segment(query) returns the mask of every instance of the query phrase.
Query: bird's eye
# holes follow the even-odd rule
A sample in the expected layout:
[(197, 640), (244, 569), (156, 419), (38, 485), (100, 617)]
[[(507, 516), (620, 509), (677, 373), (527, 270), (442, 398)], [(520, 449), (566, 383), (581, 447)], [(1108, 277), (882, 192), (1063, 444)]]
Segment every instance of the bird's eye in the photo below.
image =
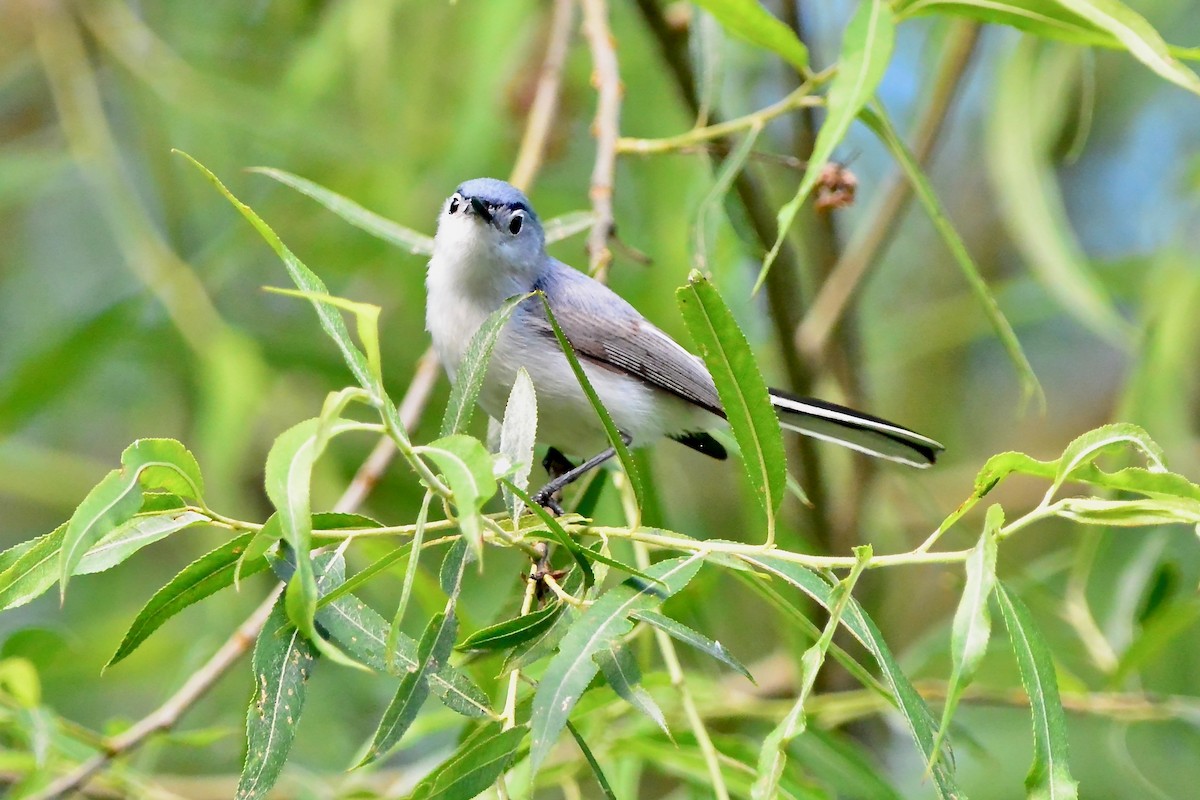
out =
[(520, 212), (516, 212), (511, 218), (508, 227), (511, 234), (516, 235), (521, 231), (523, 223), (524, 215)]
[(461, 204), (460, 199), (458, 195), (454, 195), (451, 199), (449, 205), (448, 210), (451, 215), (456, 214)]

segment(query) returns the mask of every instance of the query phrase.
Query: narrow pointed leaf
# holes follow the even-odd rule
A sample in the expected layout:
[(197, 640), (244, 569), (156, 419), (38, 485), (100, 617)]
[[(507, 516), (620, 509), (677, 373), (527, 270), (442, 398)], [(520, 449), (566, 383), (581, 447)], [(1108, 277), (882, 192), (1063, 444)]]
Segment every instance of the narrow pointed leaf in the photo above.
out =
[[(928, 763), (931, 759), (936, 732), (932, 712), (906, 675), (873, 621), (851, 597), (840, 621), (870, 652), (879, 666), (884, 683), (891, 692), (915, 742)], [(794, 585), (828, 610), (832, 604), (832, 588), (816, 574), (798, 565), (770, 555), (743, 557), (745, 562)], [(934, 765), (931, 775), (934, 787), (942, 800), (953, 800), (961, 795), (950, 769), (940, 758)]]
[(588, 559), (595, 556), (595, 552), (587, 550), (571, 537), (553, 515), (539, 504), (533, 501), (525, 491), (508, 480), (503, 480), (503, 483), (509, 491), (531, 511), (541, 519), (550, 535), (569, 553), (583, 575), (585, 588), (592, 586), (595, 582), (594, 574)]
[(687, 286), (677, 289), (676, 298), (687, 327), (700, 352), (716, 386), (729, 423), (742, 454), (744, 470), (756, 500), (765, 513), (768, 537), (773, 537), (776, 517), (786, 486), (787, 468), (781, 429), (765, 383), (748, 342), (716, 288), (697, 272), (692, 272)]
[[(233, 584), (235, 571), (244, 550), (254, 536), (247, 532), (225, 543), (191, 563), (152, 596), (133, 621), (114, 654), (105, 665), (105, 669), (122, 660), (133, 652), (155, 631), (169, 619), (191, 605)], [(264, 557), (243, 562), (240, 576), (245, 577), (265, 570), (270, 564)]]
[(678, 621), (652, 610), (641, 610), (630, 614), (634, 619), (644, 622), (666, 633), (675, 639), (727, 665), (754, 683), (754, 679), (748, 669), (737, 659), (718, 641), (709, 638)]
[(180, 513), (171, 513), (148, 516), (138, 516), (116, 528), (87, 551), (75, 569), (75, 575), (92, 574), (108, 570), (121, 563), (143, 548), (161, 540), (174, 533), (197, 524), (210, 522), (209, 517), (192, 511), (184, 511)]
[(465, 539), (473, 549), (476, 560), (481, 559), (483, 546), (481, 512), (483, 505), (497, 492), (497, 485), (494, 475), (492, 457), (478, 440), (464, 434), (452, 434), (417, 449), (420, 453), (432, 459), (441, 471), (452, 493), (458, 514), (459, 525)]
[(434, 239), (368, 210), (359, 204), (314, 182), (283, 170), (267, 167), (253, 167), (250, 171), (265, 175), (313, 199), (347, 222), (376, 237), (412, 254), (432, 255)]
[(754, 45), (772, 51), (787, 61), (802, 74), (807, 71), (809, 58), (807, 48), (787, 25), (775, 17), (757, 0), (696, 0), (696, 4), (711, 14), (731, 34)]
[(1067, 312), (1114, 345), (1122, 346), (1135, 339), (1133, 327), (1121, 317), (1105, 287), (1092, 272), (1082, 246), (1071, 225), (1051, 158), (1066, 122), (1067, 96), (1076, 82), (1074, 77), (1080, 57), (1078, 50), (1061, 47), (1050, 49), (1027, 36), (1008, 58), (1000, 72), (985, 138), (989, 175), (1003, 212), (999, 215), (1032, 272)]
[(295, 559), (295, 570), (288, 582), (285, 599), (290, 619), (325, 655), (348, 665), (354, 665), (318, 634), (313, 621), (319, 596), (310, 553), (312, 529), (310, 486), (312, 469), (329, 438), (351, 430), (362, 429), (364, 424), (343, 420), (310, 419), (295, 425), (276, 438), (267, 456), (265, 471), (265, 484), (267, 495), (275, 507), (283, 539), (289, 546)]
[[(307, 683), (318, 653), (314, 645), (290, 622), (284, 599), (280, 598), (258, 637), (253, 655), (254, 693), (247, 712), (247, 754), (235, 796), (237, 800), (252, 800), (265, 797), (277, 781), (288, 756), (306, 697)], [(344, 568), (341, 559), (326, 555), (320, 558), (316, 567), (320, 574), (318, 588), (331, 587), (341, 580)]]
[[(388, 672), (387, 642), (389, 626), (385, 619), (357, 597), (348, 595), (320, 608), (317, 614), (317, 621), (330, 637), (356, 659), (371, 668), (383, 672)], [(450, 665), (445, 665), (429, 678), (431, 691), (450, 709), (465, 716), (474, 717), (492, 716), (488, 698), (464, 673)], [(399, 634), (390, 660), (398, 674), (410, 673), (419, 667), (417, 656), (417, 642), (403, 634)]]
[(478, 796), (496, 783), (512, 761), (521, 742), (528, 732), (524, 725), (504, 730), (501, 722), (495, 722), (481, 728), (463, 741), (451, 756), (431, 772), (414, 789), (408, 800), (469, 800)]
[(494, 624), (474, 632), (457, 645), (456, 649), (464, 651), (476, 650), (489, 651), (509, 649), (539, 636), (553, 625), (563, 610), (563, 604), (559, 601), (530, 613)]
[(23, 605), (39, 597), (60, 578), (61, 550), (68, 524), (64, 523), (53, 531), (35, 539), (16, 545), (3, 553), (3, 563), (7, 566), (0, 574), (0, 608), (7, 609)]
[(629, 631), (633, 627), (627, 616), (635, 611), (654, 607), (684, 587), (701, 567), (700, 557), (669, 559), (649, 567), (646, 572), (662, 583), (650, 583), (633, 577), (600, 596), (569, 629), (542, 677), (534, 697), (531, 719), (531, 765), (534, 773), (546, 758), (566, 723), (571, 710), (599, 669), (592, 656)]
[(872, 98), (890, 62), (895, 36), (895, 25), (890, 5), (882, 0), (867, 0), (860, 4), (844, 35), (838, 61), (838, 70), (830, 86), (827, 100), (825, 121), (819, 130), (800, 185), (795, 195), (778, 213), (778, 232), (776, 241), (765, 259), (754, 290), (761, 286), (795, 219), (837, 146), (841, 144), (855, 118)]
[(628, 478), (640, 510), (644, 505), (644, 488), (635, 462), (627, 444), (592, 385), (575, 352), (573, 347), (563, 332), (545, 295), (538, 294), (555, 336), (573, 372), (580, 387), (588, 399), (604, 428), (610, 444), (616, 452), (618, 459)]
[[(538, 420), (538, 409), (535, 389), (527, 371), (522, 366), (518, 371), (509, 395), (500, 431), (499, 454), (507, 459), (509, 467), (515, 470), (509, 479), (513, 485), (526, 491), (533, 466)], [(523, 512), (525, 505), (506, 485), (504, 492), (506, 504), (514, 520), (518, 519)]]
[(870, 558), (872, 551), (869, 545), (855, 548), (856, 562), (847, 577), (833, 585), (829, 597), (830, 606), (828, 620), (817, 641), (804, 652), (800, 661), (800, 691), (788, 714), (764, 739), (759, 755), (756, 778), (751, 789), (752, 800), (770, 800), (777, 795), (787, 762), (787, 747), (794, 738), (805, 730), (807, 721), (804, 710), (843, 614), (850, 600), (853, 588)]
[(1025, 604), (1001, 582), (996, 582), (996, 595), (1031, 706), (1034, 736), (1034, 760), (1025, 782), (1029, 798), (1036, 800), (1072, 800), (1078, 796), (1076, 783), (1069, 773), (1065, 714), (1060, 700), (1052, 654)]
[(988, 603), (996, 581), (997, 535), (1004, 523), (1004, 511), (998, 503), (988, 509), (982, 535), (965, 562), (966, 580), (964, 590), (953, 620), (951, 643), (952, 669), (946, 692), (946, 698), (932, 758), (939, 758), (941, 745), (949, 730), (950, 723), (962, 693), (970, 684), (986, 651), (991, 632), (991, 621)]
[(429, 622), (417, 647), (417, 669), (405, 674), (395, 695), (385, 712), (368, 751), (359, 765), (373, 762), (396, 746), (412, 724), (430, 691), (429, 678), (441, 669), (453, 648), (457, 625), (454, 613), (435, 615)]
[(655, 722), (664, 733), (671, 736), (662, 711), (646, 690), (640, 686), (641, 674), (634, 657), (627, 648), (616, 641), (594, 653), (593, 657), (605, 679), (616, 694), (640, 712)]
[(464, 432), (473, 416), (478, 396), (484, 381), (495, 345), (502, 331), (517, 307), (531, 295), (527, 294), (512, 297), (490, 314), (473, 334), (462, 359), (456, 370), (450, 375), (453, 386), (441, 426), (441, 436), (445, 437)]
[[(319, 294), (328, 294), (328, 290), (323, 281), (297, 258), (283, 243), (269, 225), (248, 206), (237, 199), (214, 174), (188, 154), (175, 150), (200, 171), (255, 229), (280, 258), (298, 289)], [(353, 342), (344, 320), (338, 310), (316, 301), (312, 303), (322, 327), (334, 342), (357, 381), (379, 402), (384, 403), (387, 395), (374, 379), (366, 358)], [(403, 429), (401, 425), (398, 429), (402, 434)]]
[(597, 760), (576, 727), (567, 721), (566, 726), (579, 747), (593, 774), (606, 800), (618, 800), (611, 786)]
[(918, 200), (951, 253), (1005, 350), (1016, 371), (1025, 399), (1035, 398), (1044, 403), (1044, 392), (1011, 325), (1003, 313), (959, 234), (952, 224), (926, 176), (885, 115), (872, 109), (863, 108), (859, 116), (878, 136), (889, 149), (908, 179)]

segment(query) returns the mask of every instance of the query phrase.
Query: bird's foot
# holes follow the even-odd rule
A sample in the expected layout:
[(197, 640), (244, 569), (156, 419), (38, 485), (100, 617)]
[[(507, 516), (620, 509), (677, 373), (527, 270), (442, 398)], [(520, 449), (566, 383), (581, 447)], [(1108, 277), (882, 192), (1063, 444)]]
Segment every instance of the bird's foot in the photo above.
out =
[(551, 512), (555, 516), (562, 516), (565, 512), (559, 501), (556, 490), (555, 492), (552, 486), (547, 486), (535, 493), (531, 498), (535, 503)]

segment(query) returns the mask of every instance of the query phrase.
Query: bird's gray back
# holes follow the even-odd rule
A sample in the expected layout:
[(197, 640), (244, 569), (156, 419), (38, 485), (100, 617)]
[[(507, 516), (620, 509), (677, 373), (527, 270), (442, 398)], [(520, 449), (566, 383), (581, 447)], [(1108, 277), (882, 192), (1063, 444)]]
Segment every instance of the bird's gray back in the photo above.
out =
[[(553, 259), (549, 260), (533, 288), (543, 292), (564, 334), (580, 357), (615, 371), (625, 373), (720, 416), (725, 415), (711, 377), (700, 360), (647, 320), (631, 305), (606, 286), (588, 276)], [(531, 321), (542, 335), (553, 338), (553, 331), (538, 300), (532, 297), (526, 304)]]

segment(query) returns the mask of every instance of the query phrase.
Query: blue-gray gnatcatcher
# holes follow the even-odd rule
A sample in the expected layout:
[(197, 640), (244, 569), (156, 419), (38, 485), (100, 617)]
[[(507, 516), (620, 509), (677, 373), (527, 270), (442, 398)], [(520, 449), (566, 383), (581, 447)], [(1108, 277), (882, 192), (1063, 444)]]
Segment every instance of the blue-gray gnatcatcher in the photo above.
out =
[[(665, 436), (715, 458), (726, 458), (725, 448), (706, 431), (725, 426), (721, 401), (706, 366), (606, 286), (546, 254), (543, 228), (524, 194), (504, 181), (484, 178), (463, 182), (443, 206), (428, 268), (426, 326), (452, 383), (470, 340), (485, 319), (510, 297), (541, 290), (615, 425), (633, 446), (649, 444)], [(533, 497), (539, 503), (558, 510), (553, 497), (560, 488), (614, 455), (602, 427), (561, 350), (539, 298), (530, 298), (518, 307), (498, 337), (478, 401), (491, 417), (501, 419), (518, 370), (523, 367), (532, 379), (539, 407), (537, 440), (572, 454), (595, 457), (556, 477)], [(938, 442), (896, 424), (837, 405), (771, 390), (771, 398), (783, 428), (828, 441), (871, 455), (919, 467), (930, 466), (943, 448)]]

